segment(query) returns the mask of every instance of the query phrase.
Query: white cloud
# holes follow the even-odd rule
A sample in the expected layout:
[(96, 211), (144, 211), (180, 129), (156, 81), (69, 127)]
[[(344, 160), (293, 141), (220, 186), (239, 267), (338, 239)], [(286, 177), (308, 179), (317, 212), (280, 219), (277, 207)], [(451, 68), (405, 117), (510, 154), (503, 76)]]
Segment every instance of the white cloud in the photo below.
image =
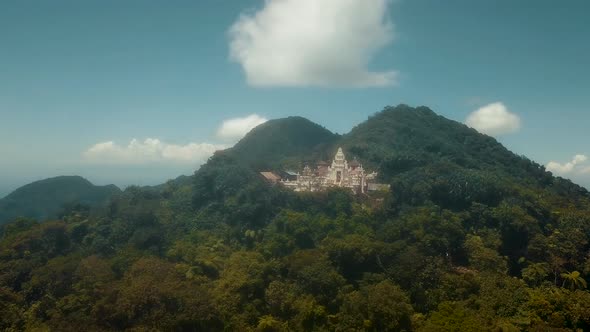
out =
[(465, 122), (466, 124), (482, 133), (490, 135), (502, 135), (517, 132), (521, 126), (521, 121), (519, 116), (510, 112), (502, 102), (495, 102), (479, 108), (468, 116)]
[(558, 175), (564, 176), (565, 175), (569, 175), (590, 174), (590, 167), (583, 165), (588, 161), (588, 157), (586, 155), (578, 154), (573, 157), (571, 161), (563, 164), (555, 161), (551, 161), (546, 165), (546, 169)]
[(120, 145), (112, 141), (102, 142), (95, 144), (83, 152), (83, 156), (85, 161), (97, 164), (126, 165), (134, 165), (154, 163), (199, 164), (204, 163), (216, 151), (230, 147), (230, 143), (234, 143), (256, 126), (267, 121), (267, 119), (255, 114), (240, 118), (233, 118), (223, 121), (217, 132), (217, 136), (229, 144), (197, 143), (189, 143), (184, 145), (170, 144), (155, 138), (148, 138), (142, 141), (133, 138), (127, 145)]
[(222, 125), (220, 127), (217, 132), (217, 136), (225, 140), (229, 140), (236, 141), (243, 137), (251, 130), (255, 127), (267, 121), (267, 119), (256, 114), (253, 114), (248, 116), (240, 118), (234, 118), (223, 121)]
[(191, 143), (184, 145), (180, 145), (170, 144), (163, 142), (158, 139), (149, 138), (142, 141), (133, 138), (127, 146), (119, 145), (112, 141), (104, 142), (93, 145), (83, 153), (84, 158), (90, 162), (105, 164), (138, 164), (160, 162), (191, 163), (203, 163), (217, 150), (224, 148), (226, 146), (206, 143)]
[(347, 86), (360, 87), (393, 85), (396, 79), (396, 71), (371, 72), (368, 68), (369, 62), (375, 53), (393, 40), (393, 25), (386, 14), (391, 0), (266, 0), (263, 8), (255, 13), (241, 15), (229, 30), (230, 38), (230, 58), (243, 66), (249, 84), (255, 86)]

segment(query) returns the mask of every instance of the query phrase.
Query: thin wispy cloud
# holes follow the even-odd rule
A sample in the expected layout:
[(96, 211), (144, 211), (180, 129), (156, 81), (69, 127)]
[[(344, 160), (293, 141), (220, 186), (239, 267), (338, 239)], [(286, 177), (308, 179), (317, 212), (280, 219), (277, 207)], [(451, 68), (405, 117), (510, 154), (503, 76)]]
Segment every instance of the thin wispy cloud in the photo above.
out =
[(255, 127), (267, 121), (267, 119), (257, 114), (253, 114), (243, 117), (231, 118), (223, 121), (216, 132), (217, 138), (223, 142), (218, 143), (202, 142), (191, 142), (184, 144), (172, 144), (156, 138), (147, 138), (143, 140), (133, 138), (126, 144), (122, 144), (112, 141), (99, 142), (86, 149), (82, 154), (84, 161), (95, 164), (114, 165), (134, 165), (156, 163), (167, 163), (199, 165), (205, 162), (215, 151), (228, 148), (240, 139)]
[(521, 119), (517, 114), (510, 112), (506, 106), (501, 102), (495, 102), (479, 108), (470, 114), (464, 123), (482, 133), (493, 136), (515, 133), (521, 129)]
[(253, 114), (248, 116), (244, 117), (233, 118), (225, 120), (217, 131), (217, 136), (223, 140), (232, 141), (236, 141), (243, 137), (251, 130), (257, 126), (267, 121), (267, 119), (256, 114)]
[(189, 143), (185, 145), (170, 144), (154, 138), (148, 138), (142, 141), (133, 138), (127, 145), (120, 145), (112, 141), (108, 141), (95, 144), (84, 152), (83, 155), (86, 161), (104, 164), (138, 164), (164, 162), (185, 163), (203, 163), (217, 150), (225, 148), (225, 146), (206, 143)]
[(241, 65), (246, 75), (247, 81), (251, 86), (337, 86), (360, 87), (389, 86), (396, 83), (397, 74), (394, 70), (378, 71), (371, 71), (368, 67), (371, 60), (378, 51), (392, 42), (394, 35), (392, 22), (387, 14), (391, 1), (387, 0), (266, 0), (263, 8), (253, 13), (242, 14), (229, 30), (230, 40), (230, 58)]

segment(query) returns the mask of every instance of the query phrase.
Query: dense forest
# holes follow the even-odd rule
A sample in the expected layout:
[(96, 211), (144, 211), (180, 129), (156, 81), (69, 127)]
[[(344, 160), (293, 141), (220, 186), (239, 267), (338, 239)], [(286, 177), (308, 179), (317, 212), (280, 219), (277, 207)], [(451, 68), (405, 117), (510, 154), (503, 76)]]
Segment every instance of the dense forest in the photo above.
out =
[[(440, 117), (427, 108), (401, 105), (384, 109), (345, 135), (336, 135), (302, 118), (276, 119), (254, 129), (233, 148), (217, 153), (193, 175), (152, 188), (131, 187), (113, 197), (105, 208), (69, 204), (55, 220), (42, 223), (21, 217), (3, 227), (0, 248), (0, 330), (79, 331), (461, 331), (590, 331), (590, 295), (585, 286), (590, 277), (590, 194), (583, 188), (549, 173), (542, 166), (510, 152), (494, 139), (456, 122)], [(391, 184), (391, 191), (357, 195), (339, 188), (317, 193), (294, 193), (278, 185), (270, 185), (257, 174), (259, 170), (301, 166), (309, 162), (328, 159), (338, 146), (380, 174), (380, 181)]]

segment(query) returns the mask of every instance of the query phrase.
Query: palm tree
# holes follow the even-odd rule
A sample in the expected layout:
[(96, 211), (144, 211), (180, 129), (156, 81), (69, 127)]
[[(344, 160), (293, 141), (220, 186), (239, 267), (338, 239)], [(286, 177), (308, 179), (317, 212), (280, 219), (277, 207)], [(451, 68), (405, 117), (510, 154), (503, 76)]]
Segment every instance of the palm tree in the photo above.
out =
[(561, 276), (563, 278), (563, 282), (562, 287), (565, 287), (566, 283), (568, 283), (570, 287), (569, 287), (572, 291), (576, 288), (586, 288), (587, 284), (585, 280), (580, 276), (580, 272), (576, 271), (574, 271), (570, 273), (562, 273)]

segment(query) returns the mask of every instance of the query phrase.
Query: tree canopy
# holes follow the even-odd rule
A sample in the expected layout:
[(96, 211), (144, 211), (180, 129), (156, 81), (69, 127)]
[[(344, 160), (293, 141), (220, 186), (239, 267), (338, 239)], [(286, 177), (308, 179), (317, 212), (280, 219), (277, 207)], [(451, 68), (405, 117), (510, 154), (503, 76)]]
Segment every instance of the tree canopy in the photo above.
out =
[[(0, 330), (173, 331), (565, 331), (590, 330), (590, 294), (585, 286), (590, 277), (590, 198), (584, 188), (555, 177), (536, 164), (505, 149), (493, 139), (437, 115), (428, 109), (403, 106), (387, 108), (343, 136), (337, 136), (311, 125), (327, 139), (292, 141), (299, 147), (276, 151), (257, 146), (259, 133), (271, 133), (278, 143), (296, 136), (299, 121), (306, 128), (310, 125), (301, 119), (286, 121), (294, 126), (282, 136), (284, 122), (270, 123), (246, 136), (235, 148), (216, 154), (192, 176), (155, 187), (130, 187), (102, 208), (69, 207), (54, 221), (40, 223), (31, 219), (19, 219), (3, 226), (0, 253)], [(392, 185), (390, 192), (358, 195), (337, 187), (324, 192), (296, 193), (267, 183), (257, 175), (260, 168), (302, 163), (312, 156), (328, 155), (338, 143), (368, 166), (380, 170), (381, 180)]]

